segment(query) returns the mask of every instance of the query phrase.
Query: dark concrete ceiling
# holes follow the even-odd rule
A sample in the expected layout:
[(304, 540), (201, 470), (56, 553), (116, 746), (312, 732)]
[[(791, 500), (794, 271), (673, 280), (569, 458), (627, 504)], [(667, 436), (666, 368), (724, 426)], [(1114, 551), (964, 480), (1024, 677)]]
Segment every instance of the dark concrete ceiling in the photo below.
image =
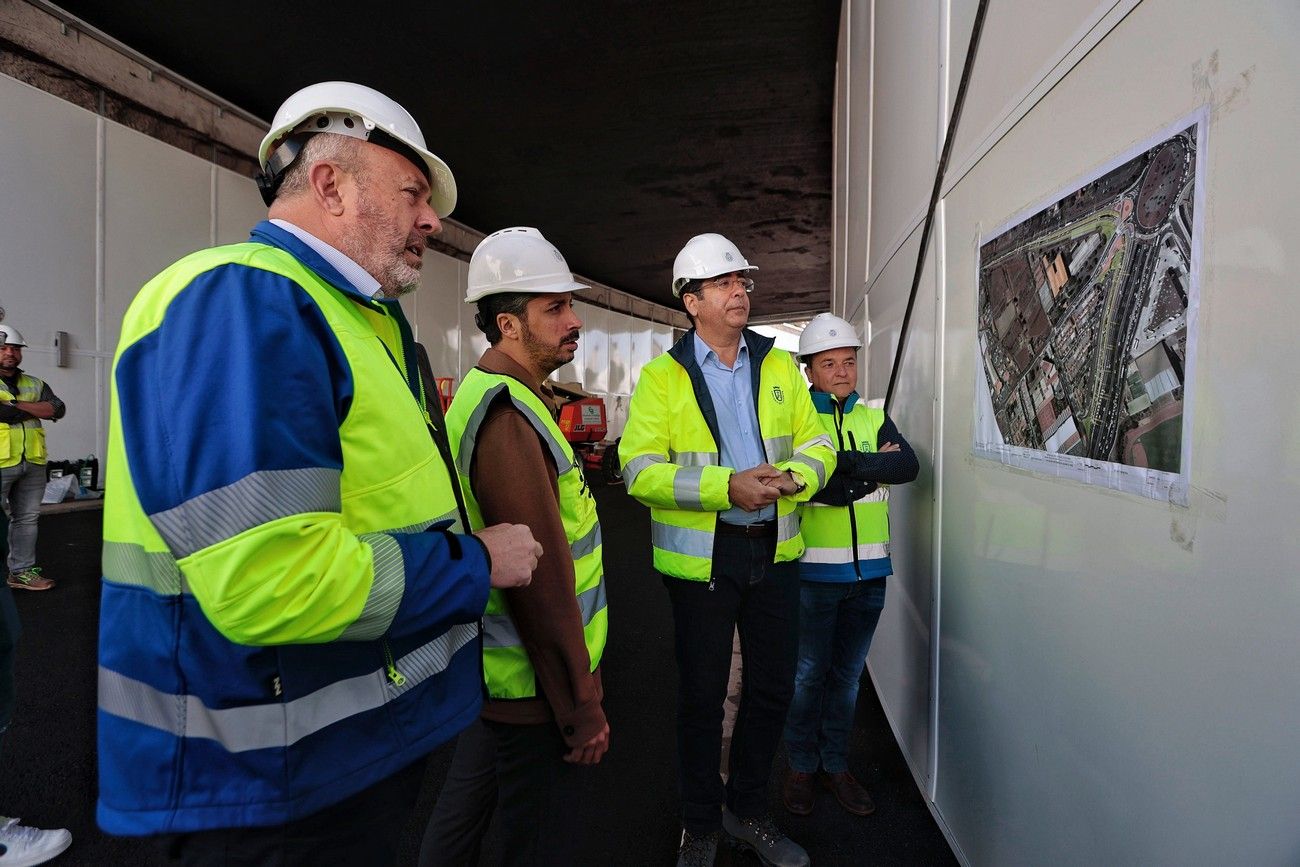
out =
[(266, 120), (286, 95), (303, 85), (330, 78), (365, 82), (403, 103), (418, 119), (432, 150), (451, 164), (461, 196), (454, 218), (484, 232), (515, 224), (537, 226), (561, 249), (576, 272), (648, 299), (674, 305), (669, 289), (672, 258), (690, 236), (707, 230), (725, 233), (760, 269), (752, 314), (766, 318), (827, 307), (830, 281), (832, 111), (839, 2), (782, 0), (538, 2), (271, 4), (232, 0), (216, 3), (159, 3), (154, 0), (61, 0), (59, 6), (174, 71)]

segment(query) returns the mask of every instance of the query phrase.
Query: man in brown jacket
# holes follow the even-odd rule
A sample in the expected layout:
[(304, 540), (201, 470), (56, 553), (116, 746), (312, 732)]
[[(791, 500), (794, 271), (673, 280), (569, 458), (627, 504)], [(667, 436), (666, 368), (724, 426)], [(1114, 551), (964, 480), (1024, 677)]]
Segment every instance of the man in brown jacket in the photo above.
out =
[(491, 234), (476, 248), (469, 266), (467, 302), (478, 302), (476, 321), (491, 345), (461, 384), (447, 415), (447, 427), (472, 522), (527, 524), (544, 549), (529, 586), (490, 596), (484, 627), (484, 673), (489, 695), (479, 721), (460, 735), (448, 776), (424, 836), (420, 865), (475, 865), (494, 811), (503, 836), (502, 859), (509, 864), (572, 864), (568, 849), (581, 819), (571, 807), (553, 803), (556, 784), (572, 765), (596, 765), (609, 747), (609, 727), (603, 711), (599, 664), (608, 629), (599, 530), (593, 497), (582, 479), (581, 466), (555, 423), (545, 378), (575, 356), (581, 321), (573, 310), (573, 290), (585, 287), (575, 282), (562, 255), (536, 229), (514, 228)]

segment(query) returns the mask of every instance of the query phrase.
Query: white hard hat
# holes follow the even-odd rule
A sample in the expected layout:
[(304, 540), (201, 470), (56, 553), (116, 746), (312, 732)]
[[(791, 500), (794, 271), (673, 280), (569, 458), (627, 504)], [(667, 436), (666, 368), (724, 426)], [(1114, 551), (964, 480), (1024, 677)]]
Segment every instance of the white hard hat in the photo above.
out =
[(330, 132), (376, 143), (401, 152), (427, 171), (431, 190), (429, 201), (440, 218), (453, 211), (457, 198), (455, 179), (446, 163), (427, 149), (423, 134), (412, 116), (398, 103), (371, 88), (350, 82), (330, 81), (307, 86), (292, 95), (278, 108), (270, 129), (259, 147), (259, 162), (264, 172), (258, 183), (269, 206), (284, 173), (292, 163), (307, 137), (317, 132)]
[(798, 351), (800, 358), (806, 361), (809, 357), (826, 350), (838, 348), (846, 348), (861, 349), (862, 343), (852, 325), (845, 320), (830, 313), (821, 313), (814, 317), (803, 330), (800, 336)]
[(756, 266), (750, 265), (733, 243), (721, 235), (714, 233), (705, 233), (691, 238), (676, 257), (673, 268), (672, 292), (675, 297), (680, 297), (682, 287), (690, 280), (701, 280), (738, 271), (758, 270)]
[(590, 287), (575, 281), (564, 257), (536, 228), (514, 227), (500, 230), (489, 235), (475, 248), (469, 264), (466, 302), (471, 303), (495, 294), (514, 293), (556, 294)]
[(13, 345), (21, 347), (26, 347), (27, 345), (21, 334), (13, 326), (5, 324), (0, 324), (0, 345)]

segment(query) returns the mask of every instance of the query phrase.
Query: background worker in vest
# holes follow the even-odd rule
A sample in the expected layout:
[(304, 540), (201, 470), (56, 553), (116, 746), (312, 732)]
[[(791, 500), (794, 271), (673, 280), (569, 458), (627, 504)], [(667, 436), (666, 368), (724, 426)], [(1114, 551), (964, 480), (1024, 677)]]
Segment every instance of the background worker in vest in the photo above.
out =
[(477, 303), (476, 323), (491, 345), (460, 385), (448, 412), (448, 430), (465, 494), (472, 527), (495, 521), (529, 525), (544, 551), (528, 587), (492, 592), (485, 618), (484, 671), (489, 695), (480, 720), (460, 735), (450, 770), (424, 837), (420, 865), (468, 865), (478, 863), (482, 841), (495, 810), (503, 838), (503, 861), (510, 864), (572, 864), (567, 844), (580, 831), (580, 805), (553, 803), (554, 785), (570, 765), (596, 765), (609, 747), (610, 729), (603, 711), (600, 663), (608, 629), (601, 538), (594, 500), (583, 479), (581, 465), (554, 420), (546, 377), (574, 357), (582, 324), (573, 307), (573, 291), (587, 287), (575, 282), (561, 253), (534, 228), (498, 230), (480, 243), (469, 262), (467, 303)]
[(35, 563), (39, 510), (46, 483), (47, 453), (43, 420), (56, 421), (64, 416), (66, 407), (45, 382), (21, 370), (25, 340), (14, 326), (0, 324), (0, 499), (7, 503), (10, 518), (7, 585), (12, 588), (26, 590), (49, 590), (55, 585), (53, 580), (41, 574), (41, 570)]
[(802, 530), (806, 547), (799, 563), (801, 628), (795, 690), (784, 733), (790, 768), (783, 785), (783, 804), (792, 813), (803, 816), (813, 811), (816, 774), (847, 812), (865, 816), (875, 811), (871, 798), (848, 769), (848, 749), (859, 686), (871, 640), (885, 602), (886, 578), (892, 571), (889, 553), (888, 485), (911, 482), (918, 476), (917, 456), (882, 409), (866, 406), (857, 394), (857, 352), (862, 345), (852, 326), (841, 318), (825, 312), (815, 317), (801, 333), (799, 349), (820, 421), (838, 449), (836, 468), (827, 485), (802, 508)]
[[(678, 679), (678, 751), (683, 830), (678, 865), (712, 865), (722, 830), (771, 865), (807, 865), (807, 853), (775, 827), (767, 802), (767, 785), (792, 690), (797, 644), (799, 584), (794, 564), (803, 549), (796, 506), (818, 490), (834, 468), (834, 454), (792, 357), (747, 327), (752, 267), (731, 242), (717, 233), (692, 237), (675, 259), (672, 288), (695, 325), (670, 351), (642, 368), (619, 449), (629, 493), (651, 508), (654, 567), (663, 575), (673, 608)], [(729, 774), (725, 788), (719, 772), (724, 703), (737, 628), (744, 660), (741, 697), (731, 741)]]
[(127, 312), (113, 370), (105, 508), (99, 690), (100, 826), (112, 834), (159, 835), (169, 855), (188, 864), (389, 864), (420, 787), (428, 753), (477, 718), (482, 703), (479, 624), (490, 588), (526, 585), (541, 550), (526, 526), (500, 525), (469, 534), (448, 443), (427, 412), (411, 332), (397, 298), (418, 286), (425, 244), (455, 203), (455, 181), (403, 107), (368, 87), (331, 81), (302, 89), (281, 106), (259, 153), (270, 220), (257, 224), (248, 243), (199, 251), (170, 266), (143, 288)]

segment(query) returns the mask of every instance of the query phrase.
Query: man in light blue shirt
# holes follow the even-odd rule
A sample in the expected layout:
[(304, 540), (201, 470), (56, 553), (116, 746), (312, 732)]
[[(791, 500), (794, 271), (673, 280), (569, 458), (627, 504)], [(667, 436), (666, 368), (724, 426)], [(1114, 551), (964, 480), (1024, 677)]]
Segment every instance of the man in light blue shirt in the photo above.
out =
[[(748, 346), (742, 341), (733, 366), (729, 368), (722, 363), (717, 352), (708, 345), (697, 331), (694, 335), (695, 358), (703, 374), (714, 405), (721, 440), (719, 461), (721, 465), (743, 470), (769, 465), (762, 447), (753, 396)], [(769, 504), (750, 512), (737, 505), (719, 514), (719, 519), (727, 524), (746, 525), (775, 520), (776, 506)]]

